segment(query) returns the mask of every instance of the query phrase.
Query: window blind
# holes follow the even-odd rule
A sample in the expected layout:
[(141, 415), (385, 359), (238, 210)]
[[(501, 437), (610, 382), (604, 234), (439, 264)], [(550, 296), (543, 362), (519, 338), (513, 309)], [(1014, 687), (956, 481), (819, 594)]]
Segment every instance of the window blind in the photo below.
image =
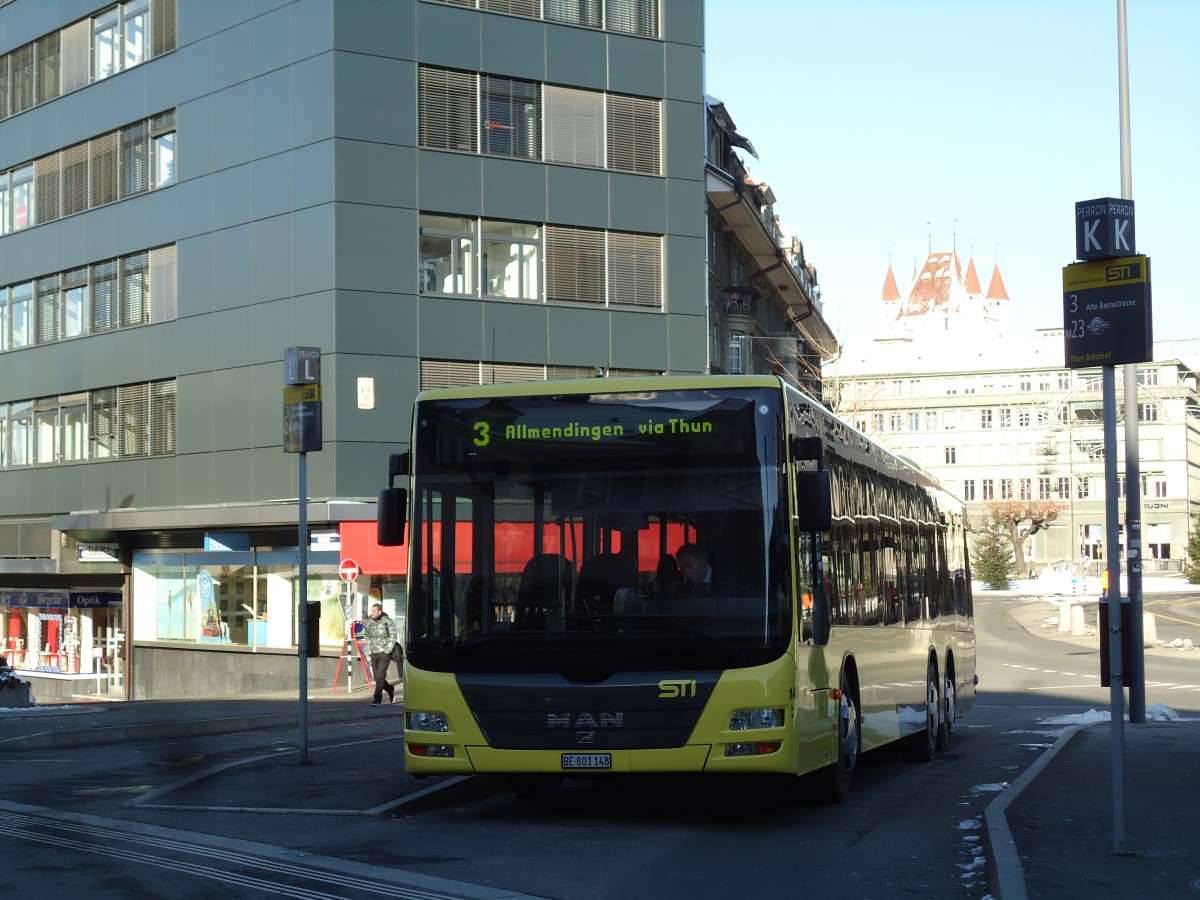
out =
[(121, 386), (117, 390), (117, 455), (124, 457), (142, 456), (147, 455), (149, 418), (149, 386), (145, 383)]
[(477, 76), (472, 73), (461, 72), (422, 66), (419, 71), (419, 137), (421, 146), (474, 152), (478, 146), (478, 125)]
[(34, 186), (33, 204), (34, 214), (32, 218), (33, 224), (39, 224), (59, 218), (61, 209), (60, 204), (61, 195), (60, 190), (60, 153), (56, 151), (34, 161)]
[(151, 250), (149, 256), (149, 322), (171, 321), (177, 318), (177, 256), (175, 244)]
[(608, 278), (610, 303), (620, 305), (662, 308), (662, 239), (657, 236), (610, 232), (608, 238)]
[(622, 95), (609, 94), (606, 99), (608, 168), (644, 174), (659, 175), (661, 168), (661, 101)]
[(544, 107), (544, 157), (546, 161), (598, 167), (604, 166), (604, 94), (597, 92), (547, 85), (543, 89)]
[(560, 226), (547, 226), (545, 230), (546, 248), (546, 284), (547, 300), (605, 303), (605, 235), (603, 231)]

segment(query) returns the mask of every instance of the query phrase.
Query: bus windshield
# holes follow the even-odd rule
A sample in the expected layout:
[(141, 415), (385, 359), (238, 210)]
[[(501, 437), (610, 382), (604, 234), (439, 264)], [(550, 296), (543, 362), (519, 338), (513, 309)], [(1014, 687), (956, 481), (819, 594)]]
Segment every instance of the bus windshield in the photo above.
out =
[(498, 395), (482, 399), (428, 399), (418, 402), (414, 425), (412, 549), (407, 636), (409, 662), (421, 669), (462, 673), (558, 673), (576, 680), (600, 680), (616, 672), (710, 669), (752, 665), (774, 660), (787, 648), (792, 626), (786, 587), (787, 525), (780, 452), (783, 416), (777, 391), (756, 388), (603, 393), (602, 380), (593, 394)]

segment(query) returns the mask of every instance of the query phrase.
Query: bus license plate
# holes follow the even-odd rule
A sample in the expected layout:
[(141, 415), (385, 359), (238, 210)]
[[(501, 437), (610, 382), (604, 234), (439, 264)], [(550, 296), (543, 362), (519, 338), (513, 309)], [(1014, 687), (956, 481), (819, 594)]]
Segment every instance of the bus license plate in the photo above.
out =
[(611, 754), (606, 753), (588, 754), (564, 754), (562, 756), (562, 769), (611, 769)]

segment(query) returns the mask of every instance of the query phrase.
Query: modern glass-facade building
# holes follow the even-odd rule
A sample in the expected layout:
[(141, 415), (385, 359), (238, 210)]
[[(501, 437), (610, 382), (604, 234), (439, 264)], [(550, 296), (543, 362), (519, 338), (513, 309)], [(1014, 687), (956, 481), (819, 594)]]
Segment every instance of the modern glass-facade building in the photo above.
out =
[[(322, 603), (322, 658), (311, 662), (310, 679), (331, 678), (347, 631), (371, 587), (401, 616), (403, 559), (374, 545), (374, 496), (386, 479), (387, 454), (407, 448), (411, 400), (423, 386), (612, 373), (709, 372), (702, 3), (689, 0), (284, 0), (236, 4), (200, 0), (12, 1), (0, 5), (0, 639), (5, 661), (30, 677), (39, 700), (91, 692), (133, 699), (280, 690), (295, 684), (298, 592), (298, 455), (283, 452), (284, 348), (320, 348), (323, 448), (307, 454), (308, 600)], [(347, 558), (358, 563), (358, 578), (342, 581)]]

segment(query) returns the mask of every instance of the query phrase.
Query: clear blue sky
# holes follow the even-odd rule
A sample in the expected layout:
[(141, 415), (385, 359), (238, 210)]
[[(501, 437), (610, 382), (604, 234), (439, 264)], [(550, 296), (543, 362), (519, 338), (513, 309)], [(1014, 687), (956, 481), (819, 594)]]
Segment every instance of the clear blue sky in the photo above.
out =
[[(902, 294), (929, 247), (973, 256), (984, 289), (998, 261), (1018, 325), (1042, 327), (1062, 325), (1061, 268), (1074, 260), (1074, 202), (1120, 194), (1117, 0), (706, 0), (706, 92), (724, 101), (740, 132), (752, 141), (761, 158), (745, 157), (751, 172), (772, 186), (781, 220), (803, 240), (807, 258), (817, 268), (827, 318), (843, 342), (864, 337), (860, 323), (875, 312), (890, 257)], [(1200, 0), (1127, 0), (1133, 198), (1136, 203), (1137, 250), (1151, 256), (1155, 340), (1190, 340), (1183, 350), (1200, 353)]]

